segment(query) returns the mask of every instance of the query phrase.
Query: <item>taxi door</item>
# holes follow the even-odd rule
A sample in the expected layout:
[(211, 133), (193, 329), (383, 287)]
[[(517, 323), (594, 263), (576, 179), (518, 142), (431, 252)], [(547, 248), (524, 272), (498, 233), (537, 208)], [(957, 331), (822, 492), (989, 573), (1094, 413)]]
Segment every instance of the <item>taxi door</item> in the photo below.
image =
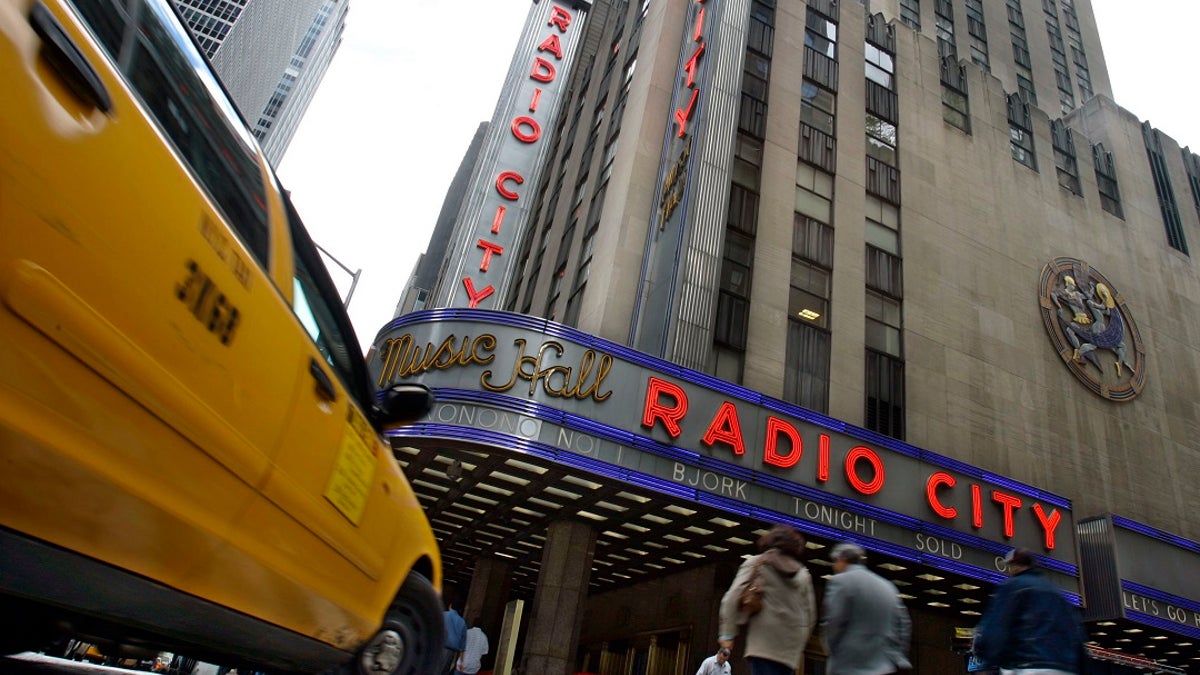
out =
[[(325, 267), (291, 205), (287, 211), (292, 218), (293, 330), (306, 345), (295, 365), (303, 376), (289, 400), (291, 408), (273, 468), (263, 492), (264, 499), (245, 515), (243, 527), (257, 533), (256, 557), (267, 562), (272, 579), (270, 602), (291, 607), (279, 622), (349, 650), (373, 633), (419, 551), (418, 534), (428, 529), (422, 509), (408, 488), (389, 448), (366, 417), (372, 394), (362, 355), (344, 309)], [(414, 539), (410, 550), (398, 550), (398, 536), (408, 527)]]
[(5, 308), (5, 333), (14, 343), (0, 351), (0, 403), (25, 411), (13, 417), (41, 447), (6, 446), (4, 522), (78, 551), (187, 589), (187, 569), (212, 553), (232, 522), (249, 506), (266, 480), (297, 383), (301, 343), (276, 338), (295, 318), (266, 273), (273, 228), (283, 220), (278, 200), (269, 208), (265, 162), (166, 0), (89, 0), (17, 0), (0, 3), (0, 79), (6, 92), (0, 118), (0, 291)]

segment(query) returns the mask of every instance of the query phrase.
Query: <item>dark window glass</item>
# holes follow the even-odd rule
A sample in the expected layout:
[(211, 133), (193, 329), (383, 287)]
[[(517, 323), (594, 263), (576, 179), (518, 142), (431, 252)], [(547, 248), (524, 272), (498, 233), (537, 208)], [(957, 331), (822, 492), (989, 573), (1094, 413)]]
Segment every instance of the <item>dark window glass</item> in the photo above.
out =
[(119, 54), (124, 32), (128, 23), (128, 17), (125, 0), (74, 0), (73, 3), (82, 18), (114, 61)]
[(793, 320), (788, 322), (788, 329), (785, 364), (784, 399), (790, 402), (822, 413), (827, 412), (830, 369), (831, 337), (829, 333), (806, 322)]
[(267, 266), (269, 258), (269, 241), (264, 182), (253, 141), (203, 59), (166, 5), (153, 1), (146, 3), (140, 17), (140, 26), (126, 73), (131, 84), (215, 204), (260, 263)]
[(903, 439), (905, 428), (904, 362), (867, 349), (866, 358), (866, 401), (864, 426), (869, 429), (894, 438)]

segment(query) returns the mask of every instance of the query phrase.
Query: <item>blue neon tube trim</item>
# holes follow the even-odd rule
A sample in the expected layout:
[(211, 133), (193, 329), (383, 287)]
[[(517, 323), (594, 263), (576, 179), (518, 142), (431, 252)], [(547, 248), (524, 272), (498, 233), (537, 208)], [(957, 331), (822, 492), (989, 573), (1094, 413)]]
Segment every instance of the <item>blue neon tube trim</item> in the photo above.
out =
[(1200, 639), (1200, 628), (1196, 628), (1188, 624), (1182, 624), (1177, 622), (1136, 611), (1126, 610), (1126, 618), (1136, 622), (1155, 627), (1170, 632), (1183, 634), (1193, 638)]
[(1111, 517), (1114, 525), (1139, 533), (1200, 555), (1200, 543), (1188, 539), (1129, 519), (1118, 515), (1114, 514)]
[(1131, 581), (1122, 579), (1121, 584), (1122, 589), (1153, 599), (1200, 614), (1200, 602), (1179, 596)]

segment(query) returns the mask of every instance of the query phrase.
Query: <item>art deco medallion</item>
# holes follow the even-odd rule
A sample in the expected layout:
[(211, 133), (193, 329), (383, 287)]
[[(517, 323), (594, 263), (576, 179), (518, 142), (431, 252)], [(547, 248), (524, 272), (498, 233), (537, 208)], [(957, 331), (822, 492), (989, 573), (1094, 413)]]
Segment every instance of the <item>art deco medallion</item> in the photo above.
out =
[(1105, 277), (1085, 262), (1061, 256), (1046, 265), (1041, 274), (1039, 302), (1044, 325), (1051, 342), (1070, 371), (1087, 387), (1100, 396), (1115, 401), (1129, 401), (1141, 393), (1145, 380), (1145, 351), (1140, 334), (1120, 294)]

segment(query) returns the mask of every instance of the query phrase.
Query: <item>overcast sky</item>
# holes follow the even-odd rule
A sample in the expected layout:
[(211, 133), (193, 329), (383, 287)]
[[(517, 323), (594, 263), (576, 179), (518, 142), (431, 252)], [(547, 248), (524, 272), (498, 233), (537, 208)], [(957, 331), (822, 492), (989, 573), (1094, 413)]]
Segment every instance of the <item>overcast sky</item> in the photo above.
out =
[[(348, 308), (364, 352), (381, 326), (389, 321), (417, 258), (424, 250), (447, 188), (479, 122), (490, 119), (531, 0), (351, 0), (344, 41), (278, 171), (315, 241), (350, 269), (362, 271)], [(1092, 0), (1117, 103), (1178, 141), (1200, 152), (1200, 133), (1194, 125), (1199, 97), (1194, 82), (1194, 27), (1200, 24), (1200, 0)], [(352, 277), (331, 264), (331, 274), (345, 296)]]

